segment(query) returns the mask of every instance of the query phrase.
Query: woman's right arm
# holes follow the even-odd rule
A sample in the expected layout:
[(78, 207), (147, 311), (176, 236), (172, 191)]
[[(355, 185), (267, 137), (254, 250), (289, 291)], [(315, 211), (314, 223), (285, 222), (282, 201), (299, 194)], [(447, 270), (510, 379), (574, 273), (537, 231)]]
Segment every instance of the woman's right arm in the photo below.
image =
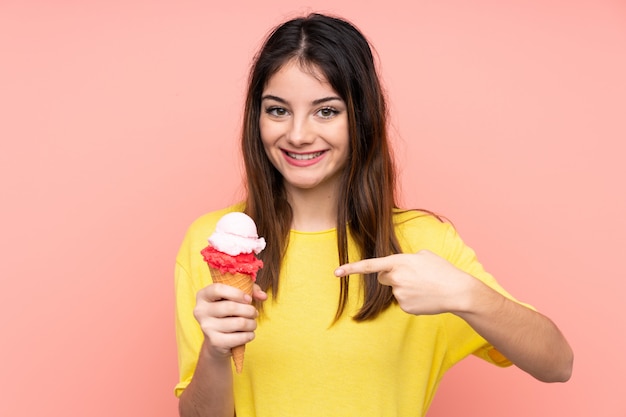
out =
[(234, 402), (232, 388), (232, 375), (230, 362), (228, 357), (220, 358), (212, 358), (205, 340), (200, 352), (195, 372), (191, 381), (179, 397), (179, 416), (184, 417), (216, 416), (232, 417), (234, 413)]
[[(204, 340), (192, 380), (180, 396), (179, 403), (179, 416), (184, 417), (232, 417), (234, 413), (233, 382), (230, 361), (232, 348), (250, 341), (254, 338), (258, 313), (255, 307), (251, 304), (252, 298), (239, 289), (221, 284), (212, 284), (197, 292), (194, 315), (204, 333)], [(268, 296), (255, 285), (253, 297), (263, 302)]]

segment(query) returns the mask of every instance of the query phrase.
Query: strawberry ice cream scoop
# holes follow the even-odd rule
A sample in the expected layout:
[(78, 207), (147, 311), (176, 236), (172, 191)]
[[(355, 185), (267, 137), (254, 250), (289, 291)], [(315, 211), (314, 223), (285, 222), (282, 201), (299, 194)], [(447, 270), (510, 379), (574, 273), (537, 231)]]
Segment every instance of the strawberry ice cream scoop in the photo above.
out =
[(251, 253), (232, 256), (222, 252), (218, 251), (213, 247), (209, 245), (201, 251), (203, 258), (212, 270), (212, 275), (215, 275), (214, 271), (218, 271), (222, 274), (246, 274), (252, 281), (256, 281), (256, 276), (259, 269), (263, 267), (263, 263), (262, 260), (256, 258), (254, 254)]

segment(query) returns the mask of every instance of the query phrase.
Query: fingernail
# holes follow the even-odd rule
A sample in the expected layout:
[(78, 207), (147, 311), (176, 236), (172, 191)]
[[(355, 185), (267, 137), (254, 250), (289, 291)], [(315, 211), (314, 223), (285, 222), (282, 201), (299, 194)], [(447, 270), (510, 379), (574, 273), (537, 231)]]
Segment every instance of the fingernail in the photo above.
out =
[(341, 268), (337, 268), (334, 272), (335, 276), (340, 277), (344, 275), (345, 271)]
[(249, 303), (250, 302), (252, 301), (252, 297), (250, 295), (246, 294), (244, 296), (244, 300)]

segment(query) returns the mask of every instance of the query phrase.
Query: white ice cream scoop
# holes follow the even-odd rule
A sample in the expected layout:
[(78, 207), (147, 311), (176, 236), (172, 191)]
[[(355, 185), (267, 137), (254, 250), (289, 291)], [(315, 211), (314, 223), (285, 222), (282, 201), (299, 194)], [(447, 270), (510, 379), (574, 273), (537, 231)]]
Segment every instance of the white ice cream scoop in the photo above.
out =
[(234, 256), (244, 253), (249, 253), (253, 252), (256, 254), (260, 253), (265, 247), (266, 243), (264, 238), (258, 237), (256, 224), (249, 216), (241, 212), (233, 212), (225, 214), (217, 223), (215, 232), (208, 239), (209, 243), (217, 250), (228, 254)]

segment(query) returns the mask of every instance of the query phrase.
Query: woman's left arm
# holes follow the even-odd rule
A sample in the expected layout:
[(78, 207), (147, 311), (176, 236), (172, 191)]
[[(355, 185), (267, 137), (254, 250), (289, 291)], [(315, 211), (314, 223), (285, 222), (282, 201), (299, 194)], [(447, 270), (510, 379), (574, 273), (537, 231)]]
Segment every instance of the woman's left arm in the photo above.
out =
[(340, 266), (334, 273), (338, 276), (357, 274), (377, 273), (380, 284), (391, 286), (400, 307), (408, 313), (417, 315), (447, 313), (453, 313), (465, 320), (471, 327), (518, 367), (539, 380), (546, 382), (566, 382), (572, 374), (573, 353), (568, 343), (556, 325), (547, 317), (505, 297), (476, 278), (457, 268), (448, 261), (429, 251), (423, 250), (414, 254), (401, 254), (364, 260)]
[(501, 353), (517, 366), (539, 380), (546, 382), (566, 382), (571, 377), (573, 362), (573, 353), (571, 348), (563, 335), (554, 323), (547, 317), (505, 297), (477, 279), (473, 278), (469, 281), (470, 289), (467, 293), (467, 308), (454, 312), (466, 322)]

